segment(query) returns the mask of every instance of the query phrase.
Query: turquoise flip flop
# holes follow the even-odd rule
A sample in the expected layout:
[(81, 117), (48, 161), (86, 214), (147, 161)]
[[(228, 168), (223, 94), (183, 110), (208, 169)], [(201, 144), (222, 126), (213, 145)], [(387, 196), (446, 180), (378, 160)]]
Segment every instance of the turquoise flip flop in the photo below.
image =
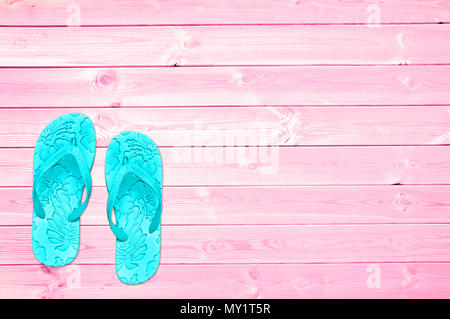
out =
[[(71, 113), (59, 117), (52, 121), (41, 133), (35, 146), (33, 164), (33, 192), (32, 247), (34, 255), (38, 261), (45, 265), (55, 267), (67, 265), (74, 260), (78, 252), (79, 246), (80, 217), (88, 203), (92, 187), (90, 172), (94, 161), (96, 144), (94, 126), (90, 119), (84, 115), (77, 113)], [(86, 192), (85, 200), (81, 203), (84, 188)]]
[[(107, 215), (111, 229), (116, 238), (116, 271), (120, 280), (127, 284), (138, 284), (146, 281), (152, 277), (158, 268), (160, 257), (160, 225), (162, 206), (162, 163), (160, 153), (155, 143), (148, 137), (140, 133), (129, 131), (115, 136), (109, 145), (106, 156), (105, 169), (106, 184), (109, 194), (107, 205)], [(115, 225), (112, 219), (113, 209), (115, 217)]]

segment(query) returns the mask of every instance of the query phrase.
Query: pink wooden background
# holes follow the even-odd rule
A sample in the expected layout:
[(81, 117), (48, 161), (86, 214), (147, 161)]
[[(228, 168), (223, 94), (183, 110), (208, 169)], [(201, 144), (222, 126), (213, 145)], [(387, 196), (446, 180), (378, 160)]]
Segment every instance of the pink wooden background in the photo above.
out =
[[(97, 298), (101, 297), (174, 298), (345, 298), (450, 298), (450, 0), (248, 0), (117, 1), (113, 0), (0, 0), (0, 298)], [(31, 196), (33, 147), (39, 133), (51, 119), (67, 112), (83, 112), (95, 123), (98, 149), (92, 174), (94, 189), (89, 207), (82, 217), (81, 250), (73, 265), (54, 269), (40, 265), (31, 254)], [(126, 286), (117, 279), (114, 268), (115, 248), (105, 212), (107, 194), (103, 174), (106, 148), (114, 134), (131, 129), (149, 134), (161, 148), (164, 165), (163, 222), (161, 267), (151, 281), (138, 286)]]

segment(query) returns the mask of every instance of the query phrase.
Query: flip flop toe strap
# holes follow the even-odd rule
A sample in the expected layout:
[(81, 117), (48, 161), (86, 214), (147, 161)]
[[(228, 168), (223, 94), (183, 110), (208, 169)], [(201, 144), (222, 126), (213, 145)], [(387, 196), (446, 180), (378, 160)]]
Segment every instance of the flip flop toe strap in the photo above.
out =
[(33, 201), (34, 211), (39, 218), (44, 219), (45, 217), (45, 211), (37, 193), (37, 187), (42, 178), (48, 170), (49, 170), (63, 159), (67, 157), (71, 157), (77, 165), (84, 183), (83, 186), (86, 190), (86, 199), (73, 211), (69, 214), (68, 219), (71, 222), (78, 220), (85, 209), (88, 203), (92, 190), (92, 183), (89, 169), (84, 157), (78, 147), (74, 146), (68, 146), (62, 148), (54, 154), (35, 172), (34, 177), (32, 199)]
[(116, 224), (113, 223), (112, 218), (112, 212), (114, 208), (114, 204), (116, 200), (119, 190), (126, 176), (133, 175), (148, 185), (156, 195), (158, 200), (158, 206), (152, 220), (149, 230), (150, 234), (154, 232), (160, 224), (160, 212), (162, 207), (162, 203), (160, 193), (153, 185), (155, 180), (144, 170), (138, 166), (134, 165), (126, 164), (120, 168), (114, 179), (113, 186), (109, 194), (107, 205), (107, 215), (111, 229), (116, 237), (118, 241), (126, 241), (128, 238), (127, 234), (124, 231), (118, 224), (116, 219)]

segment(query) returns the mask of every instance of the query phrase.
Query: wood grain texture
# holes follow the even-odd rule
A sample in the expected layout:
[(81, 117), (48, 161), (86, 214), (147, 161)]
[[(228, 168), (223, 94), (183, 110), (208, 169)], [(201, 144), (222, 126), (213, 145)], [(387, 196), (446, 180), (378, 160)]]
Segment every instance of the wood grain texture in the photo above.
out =
[[(305, 186), (247, 187), (168, 187), (164, 188), (162, 225), (264, 225), (329, 224), (377, 224), (400, 223), (450, 223), (450, 186), (338, 186), (310, 187)], [(31, 215), (32, 209), (31, 188), (27, 187), (0, 188), (0, 225), (6, 226), (23, 225), (31, 226)], [(82, 225), (108, 225), (106, 214), (106, 202), (108, 195), (106, 187), (95, 187), (87, 208), (82, 217)]]
[(262, 1), (254, 0), (247, 1), (231, 0), (226, 1), (212, 0), (179, 1), (175, 2), (160, 0), (144, 1), (135, 0), (127, 1), (126, 7), (115, 0), (99, 0), (94, 2), (87, 0), (79, 0), (75, 2), (79, 7), (81, 21), (73, 23), (75, 10), (68, 6), (75, 4), (72, 0), (50, 1), (34, 1), (30, 0), (14, 1), (0, 1), (0, 25), (115, 25), (158, 24), (226, 24), (297, 23), (377, 23), (374, 16), (379, 12), (380, 23), (419, 22), (450, 22), (450, 4), (445, 0), (424, 1), (420, 0), (392, 0), (386, 1), (376, 0), (368, 2), (359, 0), (344, 1), (334, 0), (273, 1), (267, 0)]
[[(134, 286), (127, 286), (117, 280), (114, 265), (71, 265), (60, 268), (49, 268), (42, 265), (12, 266), (0, 266), (0, 284), (8, 289), (0, 289), (0, 298), (166, 298), (181, 298), (185, 299), (196, 298), (444, 298), (450, 296), (450, 263), (388, 263), (374, 264), (287, 264), (269, 265), (256, 264), (244, 265), (165, 265), (160, 267), (155, 275), (145, 284)], [(379, 267), (381, 287), (376, 288), (367, 284), (368, 279), (372, 272), (372, 267)], [(23, 282), (28, 283), (25, 288)]]
[(92, 119), (95, 127), (98, 147), (107, 147), (112, 138), (118, 133), (129, 130), (137, 130), (151, 137), (161, 147), (174, 146), (254, 146), (337, 145), (445, 145), (450, 143), (450, 106), (424, 106), (410, 107), (406, 106), (360, 107), (268, 107), (263, 108), (247, 107), (212, 107), (144, 108), (124, 109), (120, 108), (30, 109), (0, 109), (0, 147), (33, 147), (42, 129), (55, 118), (69, 112), (80, 112)]
[[(164, 167), (164, 186), (243, 185), (345, 185), (366, 184), (370, 185), (385, 184), (448, 184), (450, 180), (450, 148), (443, 146), (420, 146), (414, 147), (410, 146), (381, 147), (256, 147), (196, 148), (186, 147), (160, 148)], [(32, 186), (32, 168), (33, 148), (4, 149), (0, 150), (0, 186)], [(94, 165), (91, 173), (94, 186), (105, 186), (104, 173), (105, 148), (97, 149)]]
[(279, 105), (429, 105), (450, 103), (450, 66), (391, 66), (377, 67), (373, 66), (359, 67), (334, 66), (330, 67), (305, 66), (301, 67), (215, 67), (211, 68), (197, 67), (180, 68), (176, 67), (132, 68), (105, 69), (101, 68), (23, 69), (0, 69), (0, 107), (85, 107), (176, 106)]
[[(304, 65), (317, 64), (321, 65), (354, 64), (441, 64), (450, 62), (450, 24), (436, 24), (434, 25), (384, 25), (378, 28), (369, 28), (364, 25), (324, 25), (294, 26), (290, 25), (272, 26), (235, 26), (169, 27), (63, 28), (0, 28), (0, 66), (137, 66), (260, 65)], [(434, 46), (439, 42), (439, 50)], [(91, 54), (94, 47), (96, 54)]]
[[(450, 225), (440, 225), (391, 224), (382, 226), (378, 225), (310, 225), (266, 226), (164, 226), (161, 232), (161, 265), (172, 264), (275, 263), (321, 263), (356, 262), (450, 262)], [(83, 239), (80, 243), (80, 249), (74, 264), (115, 264), (115, 237), (108, 226), (81, 226), (80, 234)], [(0, 252), (0, 264), (39, 264), (32, 252), (30, 227), (22, 226), (10, 227), (0, 227)]]
[[(0, 298), (174, 298), (450, 298), (450, 116), (450, 2), (446, 0), (353, 0), (289, 1), (255, 0), (129, 1), (125, 4), (113, 0), (79, 1), (0, 0)], [(94, 189), (90, 204), (81, 219), (80, 253), (73, 264), (59, 269), (41, 266), (32, 254), (31, 223), (32, 202), (31, 198), (33, 146), (40, 132), (52, 119), (67, 112), (82, 112), (94, 120), (98, 149), (92, 173)], [(155, 277), (145, 284), (133, 287), (122, 284), (115, 275), (115, 239), (106, 221), (105, 150), (113, 136), (126, 130), (138, 130), (152, 137), (161, 149), (164, 167), (161, 264)], [(370, 288), (369, 278), (374, 269), (380, 270), (380, 288)]]

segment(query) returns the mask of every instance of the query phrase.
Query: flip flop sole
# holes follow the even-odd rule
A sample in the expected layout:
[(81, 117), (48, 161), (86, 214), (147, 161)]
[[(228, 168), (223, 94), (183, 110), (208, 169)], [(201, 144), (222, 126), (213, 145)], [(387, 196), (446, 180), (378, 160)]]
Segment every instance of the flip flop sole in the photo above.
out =
[[(68, 222), (68, 216), (79, 205), (82, 198), (83, 186), (81, 174), (77, 165), (69, 158), (65, 158), (56, 164), (43, 175), (36, 186), (37, 193), (45, 212), (45, 218), (39, 218), (33, 208), (32, 231), (32, 247), (34, 255), (39, 262), (45, 265), (54, 267), (67, 265), (75, 259), (79, 248), (79, 241), (80, 221)], [(77, 113), (70, 113), (59, 117), (52, 121), (41, 133), (35, 146), (33, 162), (33, 176), (52, 155), (62, 148), (72, 144), (76, 141), (86, 162), (91, 170), (95, 155), (95, 129), (90, 119), (84, 115)]]
[[(138, 284), (146, 281), (152, 277), (159, 266), (160, 254), (160, 224), (150, 233), (150, 226), (154, 218), (161, 218), (155, 214), (162, 214), (158, 210), (159, 200), (153, 189), (133, 175), (128, 175), (121, 184), (114, 205), (116, 223), (121, 226), (129, 238), (123, 242), (116, 240), (116, 271), (120, 280), (127, 284)], [(128, 131), (120, 134), (113, 138), (108, 147), (105, 164), (105, 174), (107, 189), (111, 191), (116, 175), (124, 162), (140, 167), (147, 172), (154, 182), (153, 187), (159, 192), (159, 199), (162, 193), (162, 162), (160, 153), (155, 143), (148, 137), (140, 133)]]

